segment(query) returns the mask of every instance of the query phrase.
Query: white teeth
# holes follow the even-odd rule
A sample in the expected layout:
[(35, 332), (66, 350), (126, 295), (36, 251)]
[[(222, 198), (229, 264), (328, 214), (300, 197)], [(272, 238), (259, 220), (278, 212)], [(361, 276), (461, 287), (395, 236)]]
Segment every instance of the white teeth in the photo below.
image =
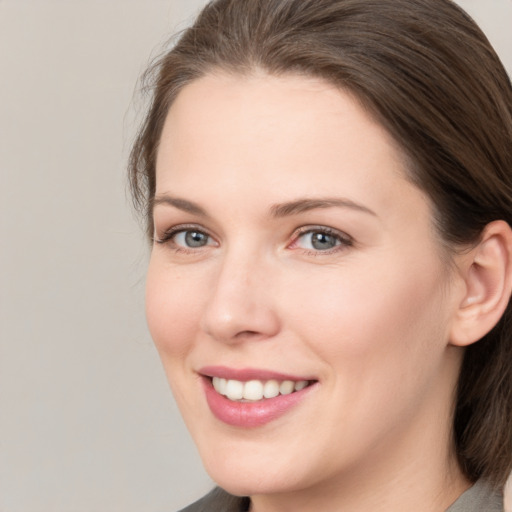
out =
[(287, 380), (280, 382), (274, 379), (267, 381), (253, 380), (245, 382), (230, 379), (230, 380), (213, 376), (212, 381), (214, 389), (219, 393), (234, 401), (243, 399), (253, 401), (258, 401), (264, 398), (272, 398), (278, 396), (279, 394), (286, 395), (290, 394), (295, 391), (299, 391), (307, 387), (308, 381), (304, 380), (300, 381), (295, 381)]
[(308, 381), (302, 380), (304, 381), (300, 381), (296, 382), (294, 387), (295, 391), (299, 391), (303, 389), (308, 386)]
[(227, 384), (227, 379), (223, 378), (219, 378), (219, 392), (223, 394), (227, 393), (226, 392)]
[(286, 380), (281, 383), (279, 389), (281, 394), (285, 395), (290, 394), (294, 391), (294, 384), (296, 384), (292, 381)]
[(225, 395), (231, 400), (239, 400), (243, 398), (244, 383), (239, 381), (233, 380), (228, 380), (226, 386)]
[(226, 394), (226, 390), (227, 380), (223, 378), (215, 377), (213, 377), (212, 380), (214, 388), (221, 394)]
[(279, 395), (279, 382), (276, 380), (270, 380), (265, 383), (265, 384), (263, 388), (263, 396), (266, 398), (271, 398), (275, 397)]
[(243, 393), (243, 398), (249, 400), (260, 400), (263, 396), (263, 385), (261, 381), (256, 380), (252, 380), (245, 383)]

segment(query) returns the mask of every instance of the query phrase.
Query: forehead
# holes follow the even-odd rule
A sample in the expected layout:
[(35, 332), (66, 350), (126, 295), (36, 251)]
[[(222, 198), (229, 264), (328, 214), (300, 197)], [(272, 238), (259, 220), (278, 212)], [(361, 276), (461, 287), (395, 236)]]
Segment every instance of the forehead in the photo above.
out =
[[(177, 136), (181, 135), (203, 136), (210, 132), (209, 128), (214, 124), (220, 123), (234, 128), (243, 127), (243, 131), (238, 136), (275, 135), (275, 130), (288, 131), (295, 126), (294, 135), (302, 135), (315, 136), (313, 128), (318, 128), (318, 135), (327, 135), (319, 132), (323, 128), (337, 128), (340, 136), (348, 136), (340, 129), (344, 126), (348, 128), (347, 123), (358, 122), (350, 131), (354, 134), (357, 127), (364, 127), (369, 135), (377, 135), (385, 144), (393, 146), (398, 153), (398, 147), (390, 135), (374, 120), (350, 91), (336, 87), (323, 79), (299, 75), (289, 75), (277, 76), (260, 73), (246, 76), (223, 73), (207, 75), (190, 83), (181, 90), (171, 107), (165, 123), (162, 142), (169, 140), (166, 135)], [(178, 124), (181, 132), (172, 129)]]
[(221, 203), (245, 197), (247, 206), (257, 199), (260, 205), (265, 199), (268, 204), (292, 201), (298, 197), (339, 195), (367, 206), (372, 210), (393, 207), (399, 197), (412, 193), (427, 203), (428, 201), (407, 178), (403, 154), (391, 136), (361, 105), (349, 92), (340, 89), (323, 80), (304, 76), (289, 75), (277, 77), (264, 74), (241, 76), (226, 74), (210, 74), (189, 84), (179, 94), (169, 112), (163, 130), (157, 161), (157, 194), (179, 195), (200, 203), (214, 195)]

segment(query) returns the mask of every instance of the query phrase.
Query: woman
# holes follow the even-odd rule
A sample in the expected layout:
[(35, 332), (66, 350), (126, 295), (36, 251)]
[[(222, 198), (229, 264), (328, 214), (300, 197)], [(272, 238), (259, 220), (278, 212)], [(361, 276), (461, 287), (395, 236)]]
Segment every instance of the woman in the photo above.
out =
[(502, 511), (502, 488), (512, 464), (512, 343), (509, 300), (512, 288), (512, 88), (505, 71), (484, 35), (460, 8), (446, 0), (219, 0), (212, 2), (152, 71), (153, 101), (132, 153), (130, 169), (135, 202), (146, 215), (148, 234), (153, 242), (147, 285), (147, 321), (178, 404), (207, 469), (220, 488), (185, 510), (318, 511)]

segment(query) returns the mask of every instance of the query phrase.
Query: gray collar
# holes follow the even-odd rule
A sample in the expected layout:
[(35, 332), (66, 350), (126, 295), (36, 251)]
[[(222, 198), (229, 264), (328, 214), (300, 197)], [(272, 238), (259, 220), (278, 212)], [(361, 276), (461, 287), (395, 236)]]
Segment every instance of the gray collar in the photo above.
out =
[(503, 497), (501, 492), (495, 489), (482, 478), (466, 491), (448, 508), (446, 512), (504, 512)]
[[(445, 512), (504, 512), (503, 497), (501, 492), (496, 490), (484, 480), (479, 480), (459, 497)], [(221, 489), (217, 488), (197, 502), (182, 510), (181, 512), (244, 512), (248, 510), (250, 502), (248, 498), (241, 498), (230, 495)]]

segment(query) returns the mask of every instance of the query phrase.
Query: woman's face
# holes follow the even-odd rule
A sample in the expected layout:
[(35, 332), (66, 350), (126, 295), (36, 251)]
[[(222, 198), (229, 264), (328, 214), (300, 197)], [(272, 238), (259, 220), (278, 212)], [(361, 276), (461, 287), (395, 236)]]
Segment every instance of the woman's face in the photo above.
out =
[(406, 178), (403, 158), (387, 132), (372, 120), (351, 96), (320, 80), (296, 76), (276, 77), (257, 75), (246, 77), (218, 74), (199, 79), (182, 90), (167, 116), (158, 155), (156, 200), (154, 210), (155, 236), (147, 282), (147, 319), (178, 405), (210, 474), (222, 487), (237, 494), (262, 494), (312, 488), (386, 470), (389, 479), (403, 470), (415, 471), (416, 454), (422, 466), (449, 444), (450, 412), (461, 354), (449, 344), (451, 322), (461, 297), (458, 278), (449, 271), (433, 228), (431, 207), (425, 195)]

